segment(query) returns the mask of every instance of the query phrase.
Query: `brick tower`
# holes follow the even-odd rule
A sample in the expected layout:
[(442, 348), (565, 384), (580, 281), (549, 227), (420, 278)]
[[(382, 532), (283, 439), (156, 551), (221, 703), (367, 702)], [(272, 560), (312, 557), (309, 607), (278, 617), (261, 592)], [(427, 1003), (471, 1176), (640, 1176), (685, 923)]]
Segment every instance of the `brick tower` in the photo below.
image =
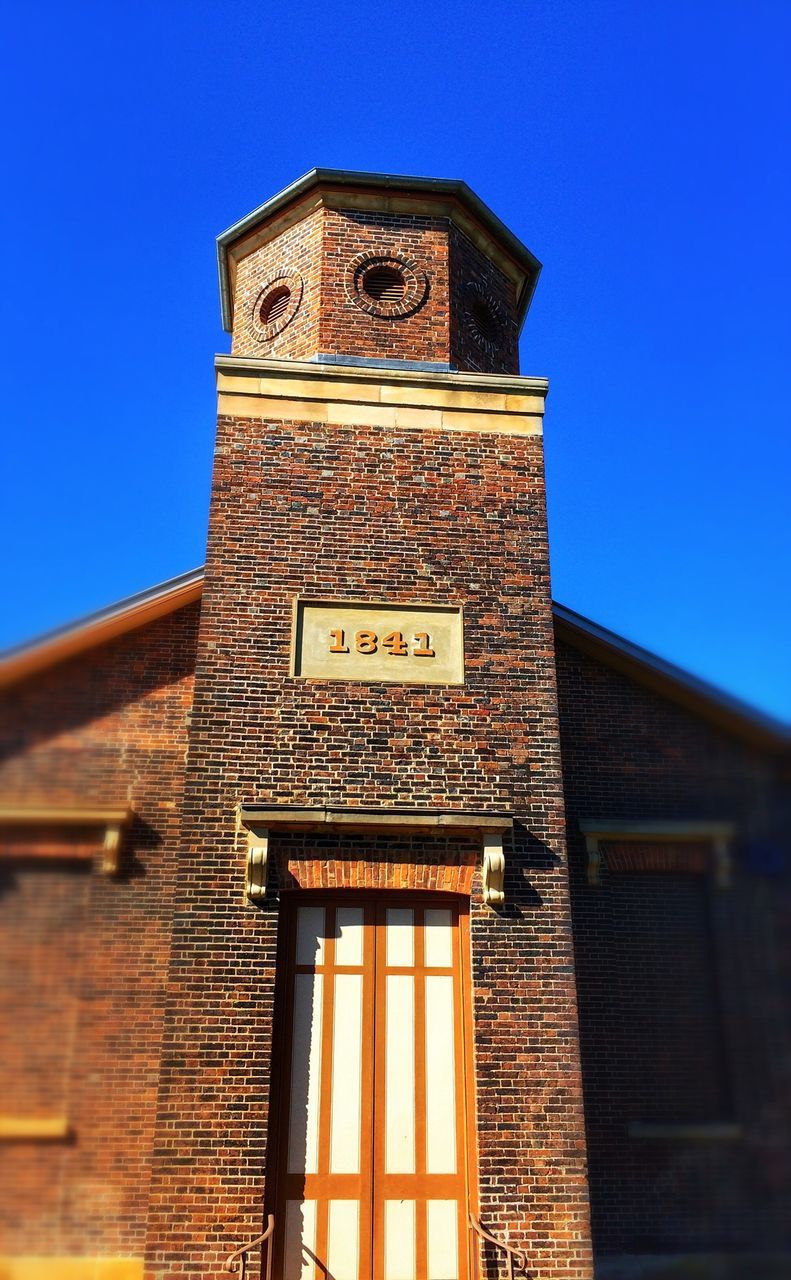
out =
[(528, 1272), (545, 1280), (590, 1276), (587, 1194), (550, 603), (541, 436), (546, 381), (518, 375), (517, 339), (540, 268), (531, 254), (462, 183), (315, 170), (219, 237), (221, 294), (233, 354), (217, 358), (219, 411), (207, 561), (188, 758), (148, 1232), (148, 1271), (154, 1277), (215, 1276), (235, 1244), (258, 1236), (272, 1215), (272, 1274), (285, 1280), (460, 1280), (495, 1273), (507, 1255), (480, 1241), (469, 1214), (499, 1240), (524, 1253)]

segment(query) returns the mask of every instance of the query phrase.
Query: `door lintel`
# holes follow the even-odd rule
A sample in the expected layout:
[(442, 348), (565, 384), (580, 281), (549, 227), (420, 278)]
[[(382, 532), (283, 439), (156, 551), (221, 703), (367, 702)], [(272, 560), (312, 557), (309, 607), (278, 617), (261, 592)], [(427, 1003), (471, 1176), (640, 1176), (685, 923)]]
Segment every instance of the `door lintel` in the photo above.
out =
[(320, 831), (329, 828), (342, 828), (348, 831), (370, 831), (399, 833), (436, 832), (474, 833), (480, 836), (483, 856), (483, 899), (491, 907), (502, 906), (505, 897), (503, 886), (505, 867), (503, 835), (514, 828), (513, 814), (503, 812), (431, 808), (394, 807), (259, 805), (241, 803), (237, 810), (238, 828), (246, 830), (248, 842), (246, 877), (246, 895), (251, 900), (258, 900), (265, 895), (265, 882), (269, 835), (271, 831)]

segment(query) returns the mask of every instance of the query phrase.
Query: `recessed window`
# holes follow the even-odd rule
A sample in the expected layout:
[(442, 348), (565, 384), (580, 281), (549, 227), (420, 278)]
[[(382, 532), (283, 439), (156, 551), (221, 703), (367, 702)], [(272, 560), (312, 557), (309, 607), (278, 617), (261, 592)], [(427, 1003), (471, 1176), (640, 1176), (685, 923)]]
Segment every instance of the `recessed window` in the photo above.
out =
[(289, 287), (284, 285), (271, 290), (264, 298), (259, 311), (260, 321), (263, 325), (275, 324), (286, 311), (291, 297), (291, 291)]
[(404, 275), (397, 267), (385, 264), (377, 264), (364, 273), (362, 284), (365, 293), (376, 302), (396, 303), (402, 301), (406, 292), (406, 281)]

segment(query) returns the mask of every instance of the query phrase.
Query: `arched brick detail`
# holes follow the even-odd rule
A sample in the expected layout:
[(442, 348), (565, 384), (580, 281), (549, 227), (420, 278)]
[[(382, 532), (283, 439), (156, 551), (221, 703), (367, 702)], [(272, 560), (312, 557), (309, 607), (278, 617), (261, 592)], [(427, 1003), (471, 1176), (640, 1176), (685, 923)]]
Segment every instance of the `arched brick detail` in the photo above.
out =
[[(344, 280), (347, 296), (356, 306), (374, 316), (396, 318), (405, 317), (415, 312), (425, 300), (428, 289), (428, 281), (426, 275), (417, 262), (401, 252), (393, 250), (382, 253), (370, 251), (360, 253), (349, 262), (346, 268)], [(400, 299), (391, 301), (378, 300), (368, 295), (365, 290), (365, 278), (369, 270), (375, 266), (391, 267), (397, 270), (404, 283), (404, 294)]]
[(400, 842), (389, 848), (362, 843), (358, 849), (350, 849), (348, 845), (325, 850), (307, 842), (302, 847), (294, 841), (285, 842), (274, 852), (278, 883), (281, 890), (328, 890), (341, 889), (437, 891), (470, 895), (480, 852), (474, 843), (438, 842), (433, 848), (429, 841), (411, 848)]
[(389, 859), (374, 863), (358, 859), (354, 860), (292, 859), (284, 857), (278, 859), (278, 876), (281, 889), (337, 889), (341, 888), (379, 890), (397, 889), (406, 890), (430, 890), (470, 895), (475, 866), (474, 859), (468, 858), (454, 864), (408, 863)]
[(652, 872), (668, 874), (704, 874), (713, 867), (712, 846), (706, 842), (617, 841), (613, 842), (602, 842), (601, 848), (605, 855), (607, 869), (611, 873)]

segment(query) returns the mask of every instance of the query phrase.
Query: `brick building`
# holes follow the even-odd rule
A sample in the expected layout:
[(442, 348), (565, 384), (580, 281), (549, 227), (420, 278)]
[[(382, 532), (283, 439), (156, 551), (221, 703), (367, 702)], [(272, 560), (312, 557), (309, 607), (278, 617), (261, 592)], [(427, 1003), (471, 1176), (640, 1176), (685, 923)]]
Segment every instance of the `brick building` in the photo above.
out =
[(217, 358), (218, 422), (206, 569), (185, 575), (16, 652), (4, 662), (0, 808), (0, 918), (10, 960), (2, 986), (2, 1280), (126, 1280), (221, 1276), (232, 1251), (267, 1232), (231, 1265), (284, 1280), (462, 1280), (514, 1270), (543, 1280), (651, 1276), (791, 1276), (788, 1194), (791, 1075), (787, 733), (778, 725), (551, 601), (542, 462), (545, 380), (519, 375), (517, 340), (540, 271), (536, 259), (462, 183), (315, 170), (218, 238), (222, 306), (233, 354)]

